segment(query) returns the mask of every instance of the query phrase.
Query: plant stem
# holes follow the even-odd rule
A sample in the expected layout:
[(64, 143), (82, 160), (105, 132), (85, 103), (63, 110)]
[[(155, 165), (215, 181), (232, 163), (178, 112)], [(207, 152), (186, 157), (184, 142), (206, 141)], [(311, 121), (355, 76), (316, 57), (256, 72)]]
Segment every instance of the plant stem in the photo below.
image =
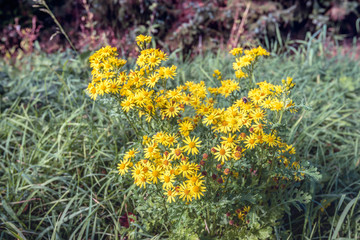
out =
[(61, 25), (57, 20), (55, 16), (48, 6), (45, 0), (40, 1), (40, 3), (45, 7), (47, 11), (44, 11), (49, 14), (54, 21), (55, 23), (59, 28), (61, 32), (65, 37), (69, 43), (72, 49), (77, 53), (77, 51), (70, 39), (64, 30)]

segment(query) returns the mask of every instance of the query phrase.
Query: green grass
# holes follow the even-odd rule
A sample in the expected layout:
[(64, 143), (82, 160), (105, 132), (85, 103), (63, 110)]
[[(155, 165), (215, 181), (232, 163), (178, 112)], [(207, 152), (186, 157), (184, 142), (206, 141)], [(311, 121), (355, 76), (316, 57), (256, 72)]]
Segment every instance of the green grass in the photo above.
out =
[[(123, 231), (119, 220), (131, 204), (133, 189), (120, 181), (116, 171), (116, 165), (120, 155), (132, 138), (130, 127), (120, 120), (110, 116), (103, 106), (90, 100), (84, 92), (90, 77), (86, 54), (76, 58), (69, 52), (50, 55), (40, 53), (27, 57), (15, 66), (0, 63), (0, 86), (3, 90), (0, 100), (0, 239), (121, 239)], [(360, 68), (358, 62), (345, 56), (327, 59), (321, 42), (309, 40), (298, 48), (279, 56), (273, 56), (261, 62), (255, 75), (257, 79), (278, 82), (291, 75), (297, 84), (294, 97), (297, 102), (307, 106), (307, 110), (300, 111), (294, 118), (288, 119), (290, 128), (288, 142), (296, 144), (298, 157), (316, 166), (323, 176), (320, 181), (303, 184), (302, 188), (311, 192), (313, 198), (310, 203), (291, 210), (276, 229), (276, 234), (289, 233), (289, 239), (356, 239), (360, 237), (360, 209), (358, 201), (360, 190), (359, 152), (360, 136)], [(210, 77), (213, 70), (217, 68), (231, 74), (231, 59), (220, 53), (198, 57), (191, 61), (182, 61), (174, 57), (172, 61), (178, 66), (178, 79), (180, 83), (191, 80), (212, 81)], [(140, 231), (141, 226), (133, 226), (139, 229), (135, 239), (156, 237)], [(331, 205), (321, 212), (324, 198)]]

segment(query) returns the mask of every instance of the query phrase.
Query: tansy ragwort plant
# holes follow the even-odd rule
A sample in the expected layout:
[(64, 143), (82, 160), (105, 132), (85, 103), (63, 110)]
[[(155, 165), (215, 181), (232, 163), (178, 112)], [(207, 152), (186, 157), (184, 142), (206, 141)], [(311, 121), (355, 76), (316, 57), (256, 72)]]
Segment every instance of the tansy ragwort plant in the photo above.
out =
[[(118, 165), (119, 175), (131, 177), (134, 184), (147, 194), (140, 198), (134, 211), (141, 216), (140, 223), (147, 225), (147, 231), (156, 233), (160, 228), (178, 236), (182, 234), (181, 227), (185, 227), (195, 235), (234, 236), (252, 238), (270, 238), (277, 220), (281, 219), (290, 202), (307, 200), (307, 196), (297, 190), (298, 182), (303, 180), (308, 170), (304, 164), (294, 158), (295, 148), (282, 140), (282, 134), (284, 114), (295, 112), (297, 108), (291, 99), (290, 94), (295, 85), (289, 76), (280, 86), (265, 81), (257, 83), (254, 74), (254, 68), (260, 57), (270, 55), (267, 51), (261, 47), (246, 50), (235, 48), (229, 52), (236, 57), (233, 66), (236, 79), (224, 79), (219, 69), (214, 71), (213, 76), (218, 86), (207, 87), (205, 81), (196, 82), (188, 81), (184, 84), (170, 88), (168, 82), (176, 77), (177, 66), (163, 66), (168, 57), (162, 50), (147, 47), (152, 37), (140, 35), (136, 39), (140, 52), (133, 70), (127, 71), (123, 68), (127, 60), (117, 58), (117, 49), (107, 46), (94, 53), (90, 58), (92, 81), (86, 90), (94, 101), (99, 97), (108, 97), (115, 99), (122, 114), (133, 128), (136, 144), (124, 154)], [(160, 210), (147, 216), (150, 202)], [(142, 213), (141, 206), (149, 206)], [(146, 221), (147, 217), (157, 221)]]

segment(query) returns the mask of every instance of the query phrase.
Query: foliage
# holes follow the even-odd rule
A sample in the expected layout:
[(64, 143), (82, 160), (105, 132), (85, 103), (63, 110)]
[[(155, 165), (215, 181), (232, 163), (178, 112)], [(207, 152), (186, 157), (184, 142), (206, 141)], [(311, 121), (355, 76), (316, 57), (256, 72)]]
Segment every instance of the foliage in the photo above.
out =
[[(69, 51), (50, 55), (35, 51), (32, 55), (26, 56), (13, 66), (0, 61), (0, 113), (0, 239), (80, 238), (121, 239), (123, 232), (132, 229), (131, 233), (136, 239), (147, 238), (160, 239), (165, 237), (163, 232), (154, 235), (146, 231), (146, 227), (138, 224), (141, 219), (137, 214), (136, 220), (131, 216), (136, 202), (132, 199), (143, 191), (123, 183), (114, 169), (134, 136), (130, 125), (111, 116), (103, 104), (93, 103), (83, 91), (90, 72), (87, 61), (89, 54), (78, 56)], [(302, 184), (298, 197), (302, 196), (301, 192), (310, 192), (312, 199), (309, 203), (292, 202), (286, 217), (276, 223), (274, 235), (277, 239), (298, 238), (346, 238), (355, 239), (359, 237), (359, 211), (358, 194), (360, 190), (359, 155), (359, 120), (359, 63), (349, 56), (328, 57), (323, 42), (311, 36), (306, 42), (300, 42), (297, 50), (292, 49), (283, 55), (270, 57), (265, 61), (258, 62), (255, 79), (274, 83), (287, 76), (293, 76), (297, 84), (293, 96), (294, 101), (312, 107), (298, 112), (291, 118), (286, 118), (288, 136), (283, 140), (293, 143), (297, 150), (296, 157), (313, 163), (324, 177), (317, 182)], [(192, 80), (211, 81), (212, 77), (207, 73), (220, 68), (223, 76), (233, 73), (232, 64), (233, 59), (219, 53), (197, 57), (190, 62), (174, 59), (174, 54), (169, 60), (178, 67), (177, 84)], [(178, 236), (189, 232), (195, 239), (198, 225), (191, 224), (188, 231), (179, 224), (173, 232)], [(223, 232), (230, 240), (236, 230)], [(262, 220), (271, 223), (270, 219), (279, 219), (277, 215)]]
[[(150, 34), (156, 37), (161, 48), (168, 48), (172, 51), (179, 48), (184, 54), (199, 53), (220, 48), (226, 49), (230, 44), (232, 48), (238, 45), (253, 45), (259, 42), (266, 45), (267, 49), (282, 51), (291, 44), (289, 40), (298, 39), (304, 39), (308, 32), (313, 33), (325, 26), (331, 39), (351, 38), (359, 36), (359, 2), (355, 0), (347, 1), (326, 0), (310, 1), (303, 2), (298, 0), (248, 1), (199, 0), (183, 1), (148, 0), (108, 0), (104, 1), (94, 0), (60, 1), (47, 0), (48, 5), (78, 50), (99, 48), (99, 43), (107, 43), (122, 49), (122, 54), (127, 54), (131, 49), (127, 48), (136, 34)], [(2, 33), (0, 49), (2, 56), (9, 52), (14, 55), (12, 48), (21, 49), (21, 34), (16, 33), (15, 29), (33, 29), (32, 18), (36, 17), (38, 24), (41, 28), (37, 38), (44, 51), (51, 52), (62, 49), (66, 46), (66, 39), (58, 35), (49, 42), (49, 38), (54, 36), (58, 31), (52, 17), (38, 8), (32, 8), (34, 1), (26, 0), (17, 6), (7, 5), (1, 6), (2, 15)]]

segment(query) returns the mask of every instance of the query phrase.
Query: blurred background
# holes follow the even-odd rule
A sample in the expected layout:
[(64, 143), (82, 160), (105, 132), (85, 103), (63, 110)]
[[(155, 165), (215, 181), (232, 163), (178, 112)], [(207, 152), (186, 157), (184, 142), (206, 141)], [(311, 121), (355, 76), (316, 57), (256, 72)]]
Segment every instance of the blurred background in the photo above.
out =
[[(245, 46), (261, 44), (271, 51), (280, 52), (290, 46), (296, 46), (296, 40), (304, 39), (307, 35), (326, 28), (328, 46), (335, 44), (343, 45), (345, 52), (348, 45), (352, 45), (355, 38), (359, 37), (360, 27), (360, 0), (274, 0), (270, 1), (224, 0), (123, 0), (47, 0), (46, 3), (67, 34), (77, 51), (92, 50), (107, 44), (118, 47), (123, 55), (131, 55), (132, 43), (137, 34), (148, 34), (154, 37), (161, 48), (171, 51), (179, 48), (183, 54), (197, 55), (209, 50), (226, 49), (240, 45)], [(8, 58), (32, 52), (35, 46), (49, 53), (57, 51), (62, 51), (70, 46), (63, 34), (59, 34), (59, 30), (54, 20), (40, 1), (35, 2), (31, 0), (0, 0), (0, 54)]]

